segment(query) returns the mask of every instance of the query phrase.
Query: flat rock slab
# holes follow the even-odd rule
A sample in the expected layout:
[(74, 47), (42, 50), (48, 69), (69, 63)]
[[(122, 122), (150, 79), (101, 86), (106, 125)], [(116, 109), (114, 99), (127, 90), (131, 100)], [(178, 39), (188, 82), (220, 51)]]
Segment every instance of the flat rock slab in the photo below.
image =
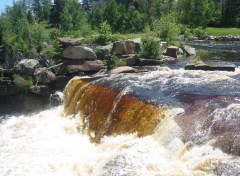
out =
[(185, 45), (183, 49), (184, 49), (184, 51), (188, 54), (186, 55), (193, 56), (191, 55), (196, 55), (196, 51), (195, 48), (191, 47), (187, 45)]
[(94, 60), (98, 58), (97, 57), (93, 50), (91, 48), (79, 46), (70, 46), (66, 48), (65, 48), (62, 53), (62, 57), (68, 59), (78, 59), (82, 60), (80, 59), (86, 60), (86, 59), (90, 60)]
[(110, 71), (111, 74), (126, 73), (132, 73), (139, 72), (137, 70), (131, 67), (127, 66), (120, 66), (122, 67), (118, 67)]
[(81, 72), (97, 72), (104, 68), (104, 65), (102, 61), (100, 60), (89, 61), (79, 60), (66, 60), (60, 67), (60, 71), (58, 71), (62, 74), (69, 74)]
[(185, 70), (197, 70), (214, 71), (235, 71), (235, 65), (228, 62), (222, 62), (216, 61), (218, 62), (205, 61), (207, 62), (202, 62), (198, 64), (190, 63), (189, 63), (185, 66)]
[(84, 42), (84, 38), (72, 38), (66, 37), (64, 38), (60, 38), (58, 39), (61, 44), (65, 47), (70, 46), (78, 46), (82, 44)]

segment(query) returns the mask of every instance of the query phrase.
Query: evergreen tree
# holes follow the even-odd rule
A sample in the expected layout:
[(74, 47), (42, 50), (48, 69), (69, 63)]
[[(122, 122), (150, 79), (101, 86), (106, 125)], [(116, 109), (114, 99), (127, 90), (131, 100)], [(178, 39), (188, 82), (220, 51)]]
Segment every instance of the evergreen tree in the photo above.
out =
[(63, 30), (67, 31), (68, 30), (73, 30), (80, 29), (82, 23), (82, 26), (86, 21), (86, 16), (82, 7), (78, 0), (67, 0), (63, 8), (62, 14), (60, 15), (60, 19), (61, 25), (63, 29)]
[(82, 0), (82, 5), (84, 9), (86, 12), (90, 12), (92, 9), (92, 1), (90, 0)]
[(207, 24), (214, 20), (215, 4), (212, 0), (200, 0), (202, 1), (196, 0), (182, 0), (181, 3), (181, 19), (184, 24), (187, 24), (191, 26), (192, 27), (199, 27), (197, 26), (207, 27)]
[(119, 27), (118, 22), (120, 18), (121, 13), (120, 15), (119, 10), (119, 6), (115, 0), (111, 0), (107, 3), (106, 8), (104, 14), (104, 16), (106, 20), (110, 25), (114, 31), (118, 31)]
[(106, 20), (104, 16), (105, 9), (106, 5), (106, 2), (104, 1), (98, 1), (100, 2), (95, 3), (97, 2), (93, 2), (92, 5), (92, 11), (89, 16), (90, 16), (90, 22), (92, 26), (97, 28), (98, 29), (100, 28), (100, 24), (104, 22), (104, 20)]
[(65, 0), (54, 0), (54, 2), (51, 8), (50, 18), (50, 22), (53, 27), (59, 27), (61, 26), (61, 22), (60, 17), (63, 11), (63, 9), (65, 4)]

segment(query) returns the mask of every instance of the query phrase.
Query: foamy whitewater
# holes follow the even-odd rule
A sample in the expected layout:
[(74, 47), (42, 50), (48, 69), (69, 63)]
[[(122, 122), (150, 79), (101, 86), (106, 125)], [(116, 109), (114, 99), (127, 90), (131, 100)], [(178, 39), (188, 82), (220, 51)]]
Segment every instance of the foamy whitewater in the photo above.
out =
[[(74, 117), (76, 118), (64, 117), (64, 107), (60, 106), (55, 108), (30, 115), (0, 117), (0, 176), (162, 176), (177, 175), (196, 176), (209, 175), (240, 176), (240, 160), (239, 155), (226, 154), (219, 149), (211, 147), (211, 141), (203, 143), (190, 143), (184, 144), (182, 141), (183, 132), (174, 119), (178, 115), (184, 113), (184, 109), (171, 106), (167, 109), (166, 116), (164, 120), (155, 131), (154, 134), (140, 138), (135, 134), (130, 134), (104, 137), (100, 143), (92, 143), (82, 126), (82, 118), (79, 114)], [(149, 90), (153, 90), (155, 94), (146, 94), (155, 102), (163, 103), (155, 95), (163, 92), (173, 98), (175, 92), (193, 92), (210, 94), (228, 95), (237, 96), (227, 106), (219, 107), (211, 112), (212, 122), (232, 122), (231, 120), (239, 119), (240, 106), (239, 93), (240, 88), (239, 84), (240, 68), (233, 72), (214, 72), (192, 71), (176, 70), (164, 69), (166, 70), (146, 73), (141, 75), (133, 74), (126, 75), (124, 79), (122, 75), (114, 75), (110, 78), (104, 78), (117, 88), (120, 82), (123, 86), (133, 83), (132, 88), (144, 88), (142, 92), (146, 93), (149, 85)], [(196, 109), (196, 113), (201, 112), (207, 107), (202, 107), (202, 109)], [(142, 96), (141, 89), (137, 89)], [(165, 99), (172, 103), (172, 99)], [(197, 137), (203, 134), (196, 134)], [(204, 133), (209, 133), (207, 129)]]
[[(214, 149), (210, 146), (206, 145), (202, 145), (194, 146), (188, 149), (178, 138), (178, 128), (171, 118), (163, 123), (170, 124), (165, 126), (163, 135), (157, 135), (163, 132), (160, 130), (151, 136), (139, 138), (134, 134), (105, 137), (100, 144), (91, 143), (87, 135), (82, 134), (79, 130), (79, 118), (66, 118), (62, 116), (63, 109), (61, 106), (56, 108), (44, 111), (37, 114), (27, 116), (9, 117), (0, 124), (0, 176), (38, 176), (42, 175), (47, 176), (51, 175), (58, 176), (110, 176), (123, 176), (180, 175), (213, 175), (218, 168), (214, 167), (220, 162), (228, 164), (228, 160), (239, 162), (239, 158), (233, 158), (229, 155), (225, 154), (218, 149)], [(236, 168), (232, 170), (221, 171), (221, 173), (227, 175), (230, 173), (237, 174)], [(175, 129), (175, 132), (171, 132), (170, 129)], [(172, 140), (163, 140), (169, 138)]]

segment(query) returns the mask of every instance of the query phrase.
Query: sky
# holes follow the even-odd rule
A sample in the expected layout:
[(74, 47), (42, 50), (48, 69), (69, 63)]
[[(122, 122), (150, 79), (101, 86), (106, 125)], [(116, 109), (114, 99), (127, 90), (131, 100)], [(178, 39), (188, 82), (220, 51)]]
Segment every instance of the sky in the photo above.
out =
[(0, 13), (3, 12), (6, 6), (7, 5), (11, 6), (13, 1), (14, 0), (0, 0)]

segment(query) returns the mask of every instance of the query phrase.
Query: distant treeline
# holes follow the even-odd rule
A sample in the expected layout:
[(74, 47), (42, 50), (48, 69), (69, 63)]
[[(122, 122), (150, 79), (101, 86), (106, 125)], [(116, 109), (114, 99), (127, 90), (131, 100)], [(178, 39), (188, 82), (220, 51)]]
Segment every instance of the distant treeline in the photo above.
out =
[[(154, 30), (154, 25), (160, 20), (169, 18), (163, 18), (170, 14), (176, 24), (180, 24), (186, 27), (182, 29), (204, 28), (208, 26), (217, 26), (222, 27), (231, 26), (240, 27), (240, 0), (99, 0), (85, 0), (81, 1), (77, 0), (47, 0), (19, 0), (14, 2), (11, 7), (6, 7), (4, 12), (0, 15), (0, 46), (8, 46), (8, 50), (12, 53), (19, 50), (28, 55), (39, 53), (48, 57), (52, 57), (57, 51), (51, 49), (42, 44), (56, 45), (55, 39), (60, 36), (87, 36), (90, 34), (98, 34), (100, 29), (103, 34), (105, 29), (108, 30), (108, 24), (112, 33), (133, 33), (148, 32)], [(168, 24), (163, 22), (160, 24)]]

